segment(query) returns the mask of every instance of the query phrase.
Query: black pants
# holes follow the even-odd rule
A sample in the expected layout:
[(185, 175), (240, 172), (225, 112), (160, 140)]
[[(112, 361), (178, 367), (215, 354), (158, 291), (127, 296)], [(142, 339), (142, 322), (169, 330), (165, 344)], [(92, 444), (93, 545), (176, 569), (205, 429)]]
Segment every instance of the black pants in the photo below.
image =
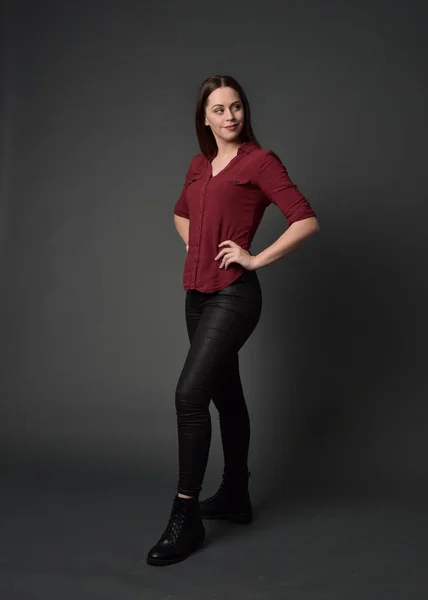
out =
[(256, 271), (245, 271), (236, 281), (222, 290), (212, 293), (203, 293), (196, 290), (187, 290), (185, 302), (186, 324), (191, 345), (176, 388), (176, 403), (179, 457), (179, 470), (178, 493), (193, 496), (200, 494), (208, 460), (211, 438), (211, 422), (209, 404), (212, 399), (219, 414), (220, 426), (224, 458), (225, 473), (237, 478), (246, 475), (250, 434), (250, 422), (239, 373), (238, 352), (254, 330), (259, 320), (262, 307), (262, 294)]

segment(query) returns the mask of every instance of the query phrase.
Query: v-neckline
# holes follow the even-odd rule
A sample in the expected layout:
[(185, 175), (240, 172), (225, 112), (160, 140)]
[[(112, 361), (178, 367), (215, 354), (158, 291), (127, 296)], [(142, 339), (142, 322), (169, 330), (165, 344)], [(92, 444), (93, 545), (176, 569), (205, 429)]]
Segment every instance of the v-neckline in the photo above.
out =
[(239, 149), (242, 147), (243, 143), (238, 149), (238, 151), (236, 155), (232, 157), (230, 161), (225, 165), (226, 166), (215, 174), (217, 175), (213, 175), (213, 170), (212, 163), (211, 161), (209, 162), (211, 173), (211, 177), (209, 178), (213, 179), (215, 178), (226, 169), (227, 169), (232, 162), (238, 157)]

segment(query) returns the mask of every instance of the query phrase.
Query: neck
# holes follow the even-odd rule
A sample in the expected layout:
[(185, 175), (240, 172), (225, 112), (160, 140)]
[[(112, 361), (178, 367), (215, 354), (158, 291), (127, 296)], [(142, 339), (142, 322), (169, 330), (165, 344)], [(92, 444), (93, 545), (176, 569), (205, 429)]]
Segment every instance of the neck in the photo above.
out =
[(228, 142), (221, 140), (216, 140), (218, 150), (217, 154), (217, 158), (222, 159), (226, 159), (232, 157), (236, 155), (237, 151), (242, 144), (242, 142), (238, 141)]

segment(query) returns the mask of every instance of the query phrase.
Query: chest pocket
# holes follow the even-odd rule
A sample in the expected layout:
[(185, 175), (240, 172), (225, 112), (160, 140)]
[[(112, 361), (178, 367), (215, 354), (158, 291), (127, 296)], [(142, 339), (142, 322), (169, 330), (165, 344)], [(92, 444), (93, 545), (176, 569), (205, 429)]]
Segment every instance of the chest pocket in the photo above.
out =
[(200, 191), (202, 183), (201, 183), (203, 179), (202, 174), (197, 174), (192, 176), (188, 182), (186, 190), (186, 198), (188, 205), (189, 209), (198, 205), (200, 197)]
[(234, 185), (239, 186), (250, 185), (251, 183), (251, 179), (247, 177), (237, 177), (234, 179), (229, 179), (228, 182)]
[(236, 175), (233, 179), (231, 178), (227, 180), (228, 191), (231, 192), (232, 196), (242, 202), (248, 211), (250, 206), (256, 209), (261, 200), (263, 203), (263, 195), (257, 184), (249, 177), (245, 175)]
[(192, 177), (188, 183), (188, 187), (193, 183), (201, 179), (202, 177), (202, 175), (200, 174)]

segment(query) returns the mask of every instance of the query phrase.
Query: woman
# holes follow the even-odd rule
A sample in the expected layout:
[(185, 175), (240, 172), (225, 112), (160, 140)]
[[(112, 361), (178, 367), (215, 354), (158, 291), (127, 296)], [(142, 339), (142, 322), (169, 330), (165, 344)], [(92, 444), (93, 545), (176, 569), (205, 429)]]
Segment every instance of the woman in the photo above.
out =
[[(196, 112), (196, 130), (201, 152), (192, 159), (181, 194), (174, 207), (175, 226), (187, 249), (183, 280), (186, 297), (185, 302), (186, 324), (191, 345), (177, 385), (175, 400), (178, 426), (179, 478), (177, 490), (168, 524), (159, 541), (148, 553), (147, 562), (153, 565), (172, 564), (184, 559), (202, 545), (205, 535), (202, 517), (225, 519), (233, 522), (248, 523), (252, 521), (252, 509), (248, 489), (249, 474), (247, 463), (250, 433), (250, 422), (239, 374), (238, 352), (254, 330), (259, 320), (262, 304), (261, 290), (256, 270), (273, 262), (294, 250), (301, 242), (319, 230), (317, 218), (309, 203), (289, 177), (285, 168), (276, 154), (261, 148), (253, 134), (249, 104), (241, 86), (231, 76), (213, 76), (204, 81), (198, 92)], [(209, 403), (212, 399), (219, 414), (224, 461), (223, 477), (219, 491), (209, 499), (198, 502), (207, 463), (211, 438)], [(250, 246), (266, 207), (275, 203), (286, 217), (289, 227), (273, 244), (254, 257), (250, 252)]]

